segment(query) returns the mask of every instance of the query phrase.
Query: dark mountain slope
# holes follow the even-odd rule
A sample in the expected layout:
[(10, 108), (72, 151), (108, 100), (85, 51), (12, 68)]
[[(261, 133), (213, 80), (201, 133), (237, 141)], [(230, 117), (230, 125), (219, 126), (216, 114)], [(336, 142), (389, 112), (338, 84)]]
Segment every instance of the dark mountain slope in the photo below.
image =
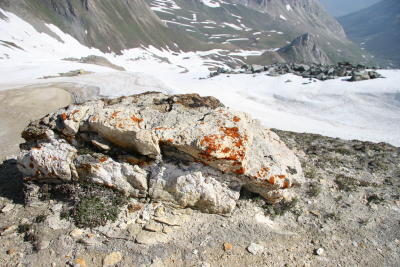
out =
[(339, 20), (345, 29), (350, 39), (359, 44), (369, 52), (382, 59), (384, 63), (388, 63), (398, 67), (400, 66), (400, 1), (396, 0), (384, 0), (370, 7), (349, 15), (339, 18)]
[(168, 47), (172, 49), (176, 48), (175, 43), (182, 49), (193, 49), (193, 47), (200, 49), (208, 46), (198, 41), (179, 30), (168, 28), (151, 10), (143, 0), (120, 0), (116, 1), (100, 0), (0, 0), (0, 7), (8, 11), (10, 11), (27, 20), (37, 29), (51, 34), (43, 22), (53, 24), (57, 26), (65, 32), (70, 34), (82, 43), (86, 45), (98, 48), (104, 51), (111, 51), (118, 52), (123, 49), (135, 47), (142, 45), (152, 45), (158, 47)]

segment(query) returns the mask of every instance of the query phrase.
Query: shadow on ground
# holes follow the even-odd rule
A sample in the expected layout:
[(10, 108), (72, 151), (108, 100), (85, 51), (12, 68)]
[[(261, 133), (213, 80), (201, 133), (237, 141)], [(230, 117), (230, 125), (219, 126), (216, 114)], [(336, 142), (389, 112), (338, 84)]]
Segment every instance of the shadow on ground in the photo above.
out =
[(23, 196), (23, 184), (22, 175), (19, 171), (17, 167), (17, 160), (13, 159), (3, 161), (0, 165), (0, 196), (7, 198), (17, 204), (23, 204), (24, 197)]

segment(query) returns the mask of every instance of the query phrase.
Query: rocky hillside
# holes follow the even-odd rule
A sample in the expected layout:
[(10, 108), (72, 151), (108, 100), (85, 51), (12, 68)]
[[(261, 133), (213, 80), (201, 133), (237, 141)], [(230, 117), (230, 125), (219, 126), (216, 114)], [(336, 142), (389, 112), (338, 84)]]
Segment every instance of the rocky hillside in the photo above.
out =
[[(170, 27), (182, 29), (195, 38), (208, 42), (227, 44), (236, 47), (247, 49), (277, 49), (291, 43), (296, 38), (306, 33), (314, 34), (318, 46), (327, 54), (331, 61), (352, 60), (356, 62), (368, 63), (368, 55), (363, 56), (363, 52), (346, 38), (344, 31), (340, 24), (324, 10), (319, 1), (295, 1), (291, 0), (281, 1), (259, 1), (249, 0), (210, 1), (192, 0), (188, 1), (182, 0), (146, 0), (157, 15)], [(303, 57), (301, 61), (307, 61)]]
[(193, 47), (200, 49), (204, 44), (186, 35), (179, 30), (169, 28), (153, 13), (144, 0), (126, 1), (90, 0), (81, 0), (77, 1), (71, 0), (18, 0), (14, 1), (4, 0), (0, 2), (0, 8), (14, 13), (31, 23), (37, 30), (45, 32), (57, 38), (55, 34), (50, 31), (46, 24), (54, 24), (66, 33), (70, 34), (82, 43), (88, 46), (98, 48), (105, 52), (118, 52), (123, 49), (137, 47), (141, 45), (152, 45), (158, 47), (167, 47), (175, 48), (176, 44), (179, 44), (181, 49), (193, 49)]
[(151, 45), (158, 48), (167, 48), (177, 51), (182, 50), (186, 51), (207, 50), (215, 48), (234, 49), (277, 49), (288, 45), (296, 38), (306, 33), (313, 34), (320, 50), (328, 56), (330, 61), (334, 62), (348, 60), (358, 63), (369, 63), (369, 57), (365, 53), (347, 39), (341, 26), (336, 20), (326, 13), (318, 1), (295, 1), (291, 0), (281, 1), (242, 1), (232, 0), (226, 1), (174, 0), (155, 0), (121, 1), (113, 2), (102, 0), (73, 1), (47, 0), (42, 1), (36, 0), (29, 1), (25, 0), (2, 0), (0, 6), (3, 10), (12, 12), (28, 21), (37, 29), (58, 38), (46, 25), (53, 24), (59, 27), (63, 32), (68, 33), (85, 45), (98, 48), (104, 52), (112, 51), (117, 53), (124, 49)]
[(400, 30), (400, 2), (396, 0), (384, 0), (370, 7), (346, 16), (338, 18), (340, 22), (344, 27), (349, 38), (360, 45), (364, 49), (380, 59), (382, 64), (400, 67)]

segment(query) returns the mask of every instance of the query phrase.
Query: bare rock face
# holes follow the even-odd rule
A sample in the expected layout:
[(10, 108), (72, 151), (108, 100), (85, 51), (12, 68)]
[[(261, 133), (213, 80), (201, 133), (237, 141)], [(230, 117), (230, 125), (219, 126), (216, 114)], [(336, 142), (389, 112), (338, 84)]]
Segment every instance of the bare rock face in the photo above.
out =
[(265, 128), (245, 113), (233, 111), (224, 107), (216, 98), (194, 95), (177, 95), (171, 96), (159, 93), (146, 93), (117, 99), (92, 101), (77, 105), (72, 105), (30, 124), (22, 135), (27, 137), (27, 143), (23, 144), (19, 162), (20, 169), (25, 175), (39, 182), (55, 182), (88, 181), (115, 188), (132, 197), (149, 197), (155, 200), (168, 201), (183, 207), (194, 207), (206, 212), (217, 213), (229, 213), (234, 208), (242, 187), (259, 194), (271, 202), (280, 201), (295, 183), (301, 183), (303, 177), (300, 163), (292, 151), (288, 149), (276, 134)]

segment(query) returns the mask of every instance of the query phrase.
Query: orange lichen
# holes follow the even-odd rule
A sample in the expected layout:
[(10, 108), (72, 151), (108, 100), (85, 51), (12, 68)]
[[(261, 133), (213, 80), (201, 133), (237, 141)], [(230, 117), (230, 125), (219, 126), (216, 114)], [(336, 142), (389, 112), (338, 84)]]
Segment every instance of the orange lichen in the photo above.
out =
[(235, 116), (233, 118), (234, 123), (235, 122), (239, 122), (241, 119), (239, 117)]
[(131, 115), (131, 120), (137, 123), (139, 123), (143, 122), (143, 119), (141, 118), (139, 118), (133, 115), (132, 117)]
[(242, 167), (240, 168), (236, 170), (235, 169), (235, 173), (241, 175), (245, 173), (245, 169)]
[(284, 187), (285, 189), (290, 187), (290, 182), (286, 180), (287, 181), (284, 181), (283, 189)]
[(256, 176), (257, 178), (261, 178), (266, 176), (270, 170), (270, 168), (266, 167), (261, 168), (257, 173)]
[(62, 113), (61, 115), (61, 119), (64, 121), (68, 119), (68, 115), (66, 113)]
[(170, 138), (166, 140), (166, 142), (171, 143), (173, 143), (173, 139), (171, 138)]
[(228, 153), (232, 150), (228, 147), (225, 148), (221, 151), (224, 153)]
[(242, 137), (240, 136), (238, 127), (221, 127), (220, 130), (224, 132), (225, 135), (235, 139)]
[(102, 163), (108, 160), (108, 158), (107, 157), (103, 157), (98, 160)]
[(286, 178), (286, 175), (278, 175), (278, 178), (282, 179)]
[(275, 180), (275, 176), (271, 176), (268, 181), (270, 184), (274, 185), (276, 181)]
[(116, 111), (112, 113), (111, 117), (114, 119), (116, 118), (121, 111)]

